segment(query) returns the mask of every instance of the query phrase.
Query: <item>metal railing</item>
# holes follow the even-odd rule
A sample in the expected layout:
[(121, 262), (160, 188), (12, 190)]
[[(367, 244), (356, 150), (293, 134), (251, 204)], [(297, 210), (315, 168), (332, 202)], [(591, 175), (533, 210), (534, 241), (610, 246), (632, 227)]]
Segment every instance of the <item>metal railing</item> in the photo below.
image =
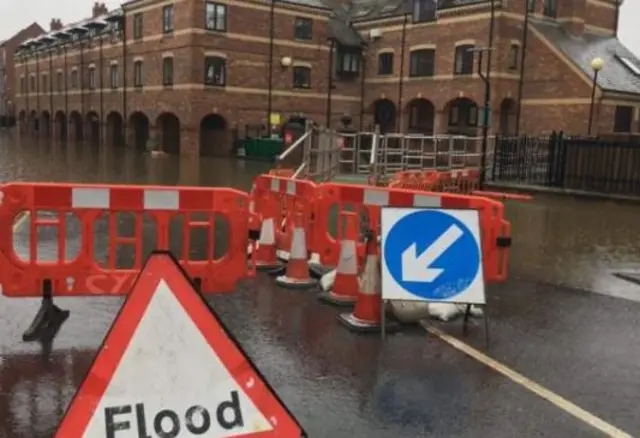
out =
[[(455, 135), (441, 135), (429, 136), (418, 134), (406, 134), (398, 133), (380, 134), (376, 131), (344, 134), (338, 134), (344, 138), (345, 147), (335, 152), (339, 153), (340, 174), (351, 174), (370, 175), (376, 180), (382, 177), (386, 177), (398, 172), (410, 170), (444, 170), (462, 168), (479, 168), (481, 164), (482, 148), (482, 137), (470, 137)], [(494, 138), (489, 136), (486, 160), (485, 171), (492, 168)]]
[[(328, 181), (339, 175), (357, 175), (368, 176), (371, 183), (376, 184), (398, 172), (410, 170), (446, 170), (464, 168), (480, 168), (482, 159), (482, 137), (470, 137), (458, 135), (430, 135), (394, 133), (381, 134), (377, 126), (373, 132), (338, 132), (308, 124), (305, 133), (276, 158), (276, 168), (280, 169), (285, 159), (295, 151), (302, 149), (302, 159), (293, 174), (293, 178), (308, 178), (320, 181)], [(490, 171), (493, 166), (494, 137), (489, 137), (487, 152), (485, 159), (485, 171)]]
[(497, 142), (494, 165), (488, 179), (493, 182), (500, 184), (550, 187), (556, 189), (592, 193), (640, 197), (640, 145), (632, 141), (610, 141), (609, 139), (565, 136), (562, 132), (546, 136), (500, 137)]

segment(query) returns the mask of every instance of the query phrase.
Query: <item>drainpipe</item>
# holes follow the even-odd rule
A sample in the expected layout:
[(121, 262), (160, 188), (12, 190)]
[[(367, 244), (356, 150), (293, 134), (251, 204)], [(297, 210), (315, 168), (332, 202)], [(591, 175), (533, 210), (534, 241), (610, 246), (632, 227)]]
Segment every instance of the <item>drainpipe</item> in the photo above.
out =
[(125, 137), (125, 144), (126, 142), (126, 137), (128, 117), (127, 116), (128, 109), (127, 100), (127, 87), (128, 83), (127, 78), (127, 42), (126, 19), (126, 11), (122, 9), (122, 23), (123, 65), (123, 110), (122, 133)]
[(495, 24), (495, 0), (491, 0), (489, 39), (488, 44), (489, 48), (487, 56), (487, 67), (485, 93), (484, 99), (485, 103), (484, 113), (481, 164), (480, 179), (479, 184), (481, 191), (484, 187), (484, 183), (486, 174), (486, 159), (488, 143), (488, 138), (489, 126), (492, 115), (491, 108), (491, 81), (492, 55), (494, 42)]
[(365, 50), (363, 51), (361, 59), (362, 59), (361, 72), (362, 70), (361, 85), (361, 96), (360, 115), (360, 119), (359, 123), (360, 131), (364, 131), (363, 122), (364, 124), (365, 102), (365, 93), (366, 89), (365, 85), (366, 73), (367, 59)]
[(69, 122), (68, 103), (68, 66), (67, 51), (67, 47), (66, 42), (63, 47), (64, 53), (64, 75), (65, 81), (64, 79), (65, 93), (65, 122), (67, 126), (65, 128), (65, 132), (68, 138), (68, 126)]
[(99, 144), (102, 144), (104, 125), (105, 127), (104, 114), (103, 86), (104, 76), (104, 68), (103, 49), (103, 37), (101, 34), (99, 37), (99, 82), (100, 92), (99, 96), (100, 104), (100, 133)]
[(49, 136), (53, 135), (52, 134), (52, 125), (54, 118), (53, 94), (53, 72), (52, 53), (53, 49), (50, 49), (49, 52), (49, 105), (50, 109), (49, 110), (50, 114), (49, 127)]
[[(525, 14), (521, 41), (520, 66), (520, 70), (517, 97), (517, 107), (516, 120), (515, 135), (519, 137), (520, 131), (521, 117), (521, 113), (523, 94), (524, 76), (526, 55), (528, 46), (529, 20), (530, 15), (529, 10), (529, 0), (528, 0), (524, 2), (524, 14)], [(533, 3), (533, 9), (535, 12), (535, 0), (531, 0)]]
[[(40, 80), (39, 59), (39, 55), (37, 51), (36, 53), (36, 81), (35, 79), (36, 87), (36, 110), (37, 112), (36, 116), (36, 120), (39, 120), (40, 116)], [(38, 130), (37, 134), (39, 137), (40, 133), (40, 123), (38, 123)]]
[(334, 56), (335, 44), (335, 39), (332, 38), (330, 47), (328, 65), (328, 76), (327, 80), (328, 86), (327, 94), (326, 111), (326, 121), (325, 123), (327, 128), (330, 128), (331, 124), (332, 104), (333, 75)]
[(26, 111), (26, 119), (30, 115), (29, 110), (30, 85), (29, 70), (28, 66), (29, 58), (25, 56), (25, 99), (26, 105), (25, 103)]
[[(80, 53), (79, 80), (80, 88), (80, 113), (84, 124), (85, 111), (84, 110), (84, 46), (85, 42), (81, 40), (79, 35)], [(82, 131), (84, 134), (84, 125)]]
[(274, 22), (275, 4), (275, 0), (271, 0), (270, 9), (270, 21), (269, 30), (270, 34), (269, 39), (269, 50), (268, 73), (268, 94), (267, 117), (266, 116), (267, 124), (267, 130), (270, 134), (271, 130), (270, 123), (270, 118), (272, 110), (272, 94), (273, 64), (274, 40)]
[(402, 29), (401, 43), (400, 62), (400, 75), (398, 89), (398, 116), (396, 122), (396, 132), (402, 132), (403, 104), (404, 71), (404, 64), (406, 40), (406, 34), (408, 19), (409, 14), (405, 14)]

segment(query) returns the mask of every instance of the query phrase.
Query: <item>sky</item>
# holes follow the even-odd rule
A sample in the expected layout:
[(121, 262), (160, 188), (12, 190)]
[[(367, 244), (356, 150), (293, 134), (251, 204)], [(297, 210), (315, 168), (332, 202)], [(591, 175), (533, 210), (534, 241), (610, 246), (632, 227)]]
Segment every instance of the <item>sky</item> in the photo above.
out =
[[(10, 0), (0, 0), (0, 41), (9, 37), (35, 20), (47, 31), (51, 18), (61, 18), (64, 24), (82, 19), (90, 15), (94, 2), (93, 0), (24, 0), (20, 1)], [(624, 0), (620, 15), (619, 39), (630, 49), (640, 58), (640, 30), (637, 24), (637, 17), (640, 17), (640, 0)], [(116, 8), (121, 2), (117, 0), (102, 0), (109, 9)]]

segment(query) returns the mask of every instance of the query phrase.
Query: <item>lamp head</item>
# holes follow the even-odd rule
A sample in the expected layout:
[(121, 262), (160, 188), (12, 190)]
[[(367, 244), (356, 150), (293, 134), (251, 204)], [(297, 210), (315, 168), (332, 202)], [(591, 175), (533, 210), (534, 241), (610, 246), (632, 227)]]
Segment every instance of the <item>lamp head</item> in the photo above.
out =
[(591, 68), (595, 71), (601, 71), (604, 66), (604, 60), (601, 58), (597, 57), (593, 59), (592, 60), (590, 64)]
[(290, 67), (292, 64), (292, 58), (288, 56), (284, 56), (286, 57), (282, 57), (280, 61), (281, 66), (284, 68)]

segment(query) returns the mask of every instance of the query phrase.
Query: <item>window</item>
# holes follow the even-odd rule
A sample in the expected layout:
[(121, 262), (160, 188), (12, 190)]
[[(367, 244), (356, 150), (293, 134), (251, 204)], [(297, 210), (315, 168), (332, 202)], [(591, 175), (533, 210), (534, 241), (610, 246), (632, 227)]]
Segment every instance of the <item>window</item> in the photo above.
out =
[(164, 57), (163, 60), (163, 85), (167, 86), (171, 86), (174, 82), (173, 59), (172, 57)]
[(42, 77), (42, 91), (43, 93), (47, 93), (48, 91), (48, 76), (47, 74), (43, 74)]
[(88, 75), (87, 80), (88, 78), (88, 85), (89, 89), (93, 89), (92, 90), (96, 88), (96, 82), (95, 69), (94, 67), (90, 67), (88, 71)]
[(451, 105), (449, 113), (449, 126), (465, 125), (469, 127), (477, 127), (478, 111), (477, 105), (471, 101), (466, 99), (462, 99), (457, 101)]
[(34, 75), (31, 75), (30, 78), (30, 90), (33, 91), (31, 92), (36, 91), (36, 79)]
[(118, 73), (119, 73), (117, 64), (114, 64), (110, 66), (110, 85), (112, 89), (114, 89), (118, 88), (118, 78), (119, 80)]
[(143, 35), (143, 14), (141, 13), (136, 13), (133, 17), (133, 38), (136, 40), (142, 39)]
[(536, 12), (535, 11), (536, 4), (536, 0), (527, 0), (527, 12), (532, 13)]
[(73, 89), (77, 88), (78, 84), (78, 74), (77, 70), (73, 70), (71, 73), (71, 88)]
[(360, 60), (361, 56), (359, 52), (354, 50), (344, 49), (339, 49), (337, 52), (337, 61), (336, 70), (338, 74), (345, 76), (355, 76), (359, 73), (360, 67)]
[(379, 54), (378, 59), (378, 75), (388, 75), (393, 73), (393, 53), (389, 52)]
[(435, 49), (424, 49), (422, 50), (416, 50), (411, 52), (410, 57), (410, 77), (424, 77), (433, 76), (435, 71)]
[(627, 133), (631, 132), (632, 121), (633, 117), (633, 107), (629, 106), (616, 106), (615, 112), (614, 127), (614, 132), (623, 133)]
[(301, 66), (295, 66), (293, 69), (293, 88), (303, 88), (307, 89), (311, 87), (311, 70), (309, 67)]
[(205, 8), (205, 29), (212, 31), (226, 31), (226, 25), (227, 5), (221, 4), (211, 2), (207, 2)]
[(226, 59), (219, 57), (205, 57), (205, 75), (204, 80), (206, 85), (215, 86), (225, 86), (226, 82)]
[(513, 70), (517, 70), (518, 69), (519, 61), (520, 47), (516, 44), (512, 44), (510, 48), (510, 60), (509, 69)]
[(436, 0), (413, 0), (413, 22), (420, 22), (435, 21), (437, 18), (437, 5)]
[(300, 40), (312, 40), (312, 19), (300, 17), (296, 17), (294, 27), (294, 38)]
[(134, 87), (139, 88), (143, 87), (143, 62), (141, 61), (135, 61), (133, 66), (134, 72)]
[(58, 92), (62, 92), (63, 90), (63, 76), (62, 72), (57, 72), (56, 83), (57, 81), (57, 90)]
[(469, 51), (475, 47), (472, 45), (462, 45), (456, 47), (455, 56), (454, 74), (459, 75), (468, 75), (473, 73), (474, 56), (474, 52)]
[(616, 55), (616, 58), (628, 69), (637, 76), (640, 76), (640, 67), (631, 59), (630, 58)]
[(20, 80), (20, 87), (21, 93), (25, 93), (26, 89), (25, 88), (25, 77), (21, 77)]
[(173, 32), (174, 27), (173, 20), (173, 5), (170, 5), (163, 7), (163, 33), (169, 33)]
[(544, 0), (543, 7), (543, 15), (548, 17), (555, 18), (557, 17), (557, 7), (556, 0)]

